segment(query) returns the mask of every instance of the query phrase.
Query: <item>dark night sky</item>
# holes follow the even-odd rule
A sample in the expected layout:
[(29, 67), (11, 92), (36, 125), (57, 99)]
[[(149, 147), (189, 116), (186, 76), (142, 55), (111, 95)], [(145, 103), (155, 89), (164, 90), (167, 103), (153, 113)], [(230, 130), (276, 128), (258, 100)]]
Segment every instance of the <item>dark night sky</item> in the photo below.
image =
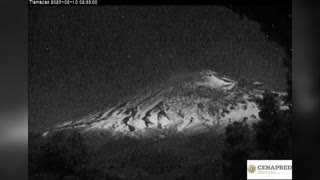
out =
[(58, 123), (96, 110), (124, 95), (129, 94), (147, 85), (164, 80), (177, 71), (195, 71), (209, 68), (236, 79), (244, 76), (253, 80), (260, 81), (274, 89), (285, 91), (285, 68), (282, 64), (282, 59), (285, 55), (285, 50), (274, 42), (268, 40), (268, 36), (262, 32), (259, 23), (251, 21), (245, 18), (241, 20), (239, 16), (228, 9), (223, 7), (179, 6), (170, 7), (162, 6), (144, 6), (140, 7), (128, 6), (44, 7), (29, 7), (29, 130), (35, 130), (51, 126)]

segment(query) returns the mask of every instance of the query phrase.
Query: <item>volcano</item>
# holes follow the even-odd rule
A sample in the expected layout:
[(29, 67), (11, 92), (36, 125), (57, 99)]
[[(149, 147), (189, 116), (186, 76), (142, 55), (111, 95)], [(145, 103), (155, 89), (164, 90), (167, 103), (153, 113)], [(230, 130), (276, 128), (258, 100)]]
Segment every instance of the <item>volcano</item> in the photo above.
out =
[[(234, 80), (211, 70), (204, 70), (197, 72), (176, 74), (167, 81), (151, 87), (147, 87), (139, 92), (129, 97), (121, 99), (118, 103), (108, 107), (101, 111), (90, 114), (77, 120), (67, 122), (50, 129), (43, 134), (45, 136), (49, 133), (56, 131), (71, 129), (77, 129), (85, 133), (91, 133), (107, 131), (114, 135), (124, 135), (137, 138), (150, 137), (158, 137), (162, 138), (175, 133), (190, 134), (205, 132), (213, 128), (222, 129), (232, 122), (239, 121), (251, 124), (260, 120), (259, 115), (259, 107), (257, 100), (263, 98), (263, 92), (271, 90), (258, 81), (242, 83)], [(283, 99), (285, 93), (271, 91), (278, 96), (279, 104), (279, 108), (284, 109), (289, 108), (284, 103)]]

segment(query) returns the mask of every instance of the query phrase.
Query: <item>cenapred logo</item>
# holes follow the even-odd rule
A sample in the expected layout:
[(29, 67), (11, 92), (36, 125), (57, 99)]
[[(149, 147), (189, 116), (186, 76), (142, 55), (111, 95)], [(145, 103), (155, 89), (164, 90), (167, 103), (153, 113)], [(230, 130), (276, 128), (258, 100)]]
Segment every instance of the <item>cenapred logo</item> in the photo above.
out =
[(247, 160), (247, 179), (256, 179), (284, 179), (288, 180), (292, 179), (292, 160)]
[(253, 173), (256, 171), (256, 166), (252, 165), (250, 165), (247, 167), (247, 171), (252, 174)]

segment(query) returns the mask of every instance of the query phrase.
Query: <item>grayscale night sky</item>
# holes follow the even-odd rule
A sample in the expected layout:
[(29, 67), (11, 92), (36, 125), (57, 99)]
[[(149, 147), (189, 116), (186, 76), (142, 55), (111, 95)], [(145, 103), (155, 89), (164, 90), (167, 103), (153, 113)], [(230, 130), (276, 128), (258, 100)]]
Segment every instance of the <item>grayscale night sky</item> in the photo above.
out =
[(268, 40), (269, 36), (262, 32), (259, 23), (243, 18), (224, 7), (204, 6), (127, 6), (39, 7), (35, 6), (29, 8), (29, 39), (29, 131), (38, 130), (50, 127), (58, 123), (87, 114), (113, 102), (120, 98), (148, 85), (163, 81), (178, 71), (196, 71), (204, 69), (211, 69), (237, 80), (243, 76), (254, 81), (259, 81), (272, 88), (279, 91), (285, 91), (285, 68), (282, 64), (282, 59), (285, 55), (284, 49), (275, 43)]

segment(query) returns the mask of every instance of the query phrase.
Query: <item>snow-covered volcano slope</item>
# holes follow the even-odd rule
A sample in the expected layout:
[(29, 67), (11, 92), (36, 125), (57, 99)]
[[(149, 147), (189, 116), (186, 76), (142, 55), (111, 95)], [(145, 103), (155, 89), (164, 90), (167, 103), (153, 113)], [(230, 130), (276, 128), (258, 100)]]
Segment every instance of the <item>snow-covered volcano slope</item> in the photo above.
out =
[(210, 70), (198, 72), (186, 74), (182, 74), (174, 76), (167, 82), (155, 87), (147, 89), (142, 92), (100, 112), (92, 114), (79, 120), (67, 122), (54, 128), (47, 132), (60, 130), (77, 128), (85, 132), (92, 132), (102, 130), (106, 130), (114, 134), (121, 134), (136, 137), (147, 137), (156, 135), (162, 137), (169, 133), (175, 133), (180, 132), (186, 134), (205, 131), (211, 128), (219, 127), (223, 127), (235, 121), (245, 121), (250, 124), (255, 121), (259, 120), (259, 109), (255, 99), (260, 98), (266, 88), (253, 82), (251, 87), (240, 87), (237, 82)]

